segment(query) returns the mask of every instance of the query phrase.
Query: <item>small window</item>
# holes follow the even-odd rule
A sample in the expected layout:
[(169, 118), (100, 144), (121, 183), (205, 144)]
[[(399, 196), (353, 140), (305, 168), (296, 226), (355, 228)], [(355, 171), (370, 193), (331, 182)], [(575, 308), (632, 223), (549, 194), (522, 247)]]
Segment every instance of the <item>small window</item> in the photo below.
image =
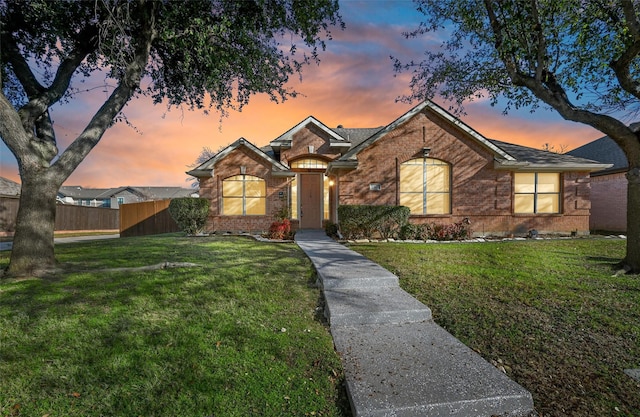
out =
[(223, 181), (222, 194), (222, 210), (224, 215), (266, 215), (266, 183), (263, 179), (256, 177), (243, 174), (227, 178)]
[(420, 215), (433, 214), (446, 214), (450, 213), (450, 166), (446, 162), (430, 158), (416, 158), (401, 164), (400, 169), (400, 204), (409, 207), (412, 214)]
[(514, 213), (528, 213), (533, 214), (552, 213), (560, 213), (560, 173), (514, 173)]

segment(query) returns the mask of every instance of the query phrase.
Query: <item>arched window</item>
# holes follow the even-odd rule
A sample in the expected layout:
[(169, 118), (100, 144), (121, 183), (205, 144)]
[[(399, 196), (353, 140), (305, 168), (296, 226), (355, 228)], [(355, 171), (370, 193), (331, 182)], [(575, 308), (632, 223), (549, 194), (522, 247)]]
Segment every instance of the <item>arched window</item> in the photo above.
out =
[(224, 180), (222, 185), (222, 211), (223, 215), (266, 215), (266, 184), (265, 180), (254, 176), (242, 174), (230, 177)]
[(400, 204), (409, 207), (412, 214), (418, 215), (433, 214), (446, 214), (450, 213), (450, 204), (451, 198), (450, 194), (451, 168), (446, 162), (440, 160), (429, 158), (416, 158), (400, 164)]

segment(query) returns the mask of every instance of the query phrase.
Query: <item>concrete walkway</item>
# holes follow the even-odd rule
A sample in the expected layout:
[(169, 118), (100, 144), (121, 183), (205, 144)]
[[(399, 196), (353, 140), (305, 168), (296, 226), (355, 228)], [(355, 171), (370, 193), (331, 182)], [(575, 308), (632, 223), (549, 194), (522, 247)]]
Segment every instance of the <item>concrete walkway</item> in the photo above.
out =
[(528, 416), (534, 412), (531, 394), (432, 321), (430, 309), (401, 289), (395, 275), (364, 257), (327, 237), (323, 231), (297, 231), (296, 242), (309, 257), (316, 268), (326, 302), (325, 313), (329, 322), (336, 349), (341, 356), (346, 377), (347, 388), (354, 417), (395, 416), (399, 417), (422, 416), (472, 417), (477, 416)]

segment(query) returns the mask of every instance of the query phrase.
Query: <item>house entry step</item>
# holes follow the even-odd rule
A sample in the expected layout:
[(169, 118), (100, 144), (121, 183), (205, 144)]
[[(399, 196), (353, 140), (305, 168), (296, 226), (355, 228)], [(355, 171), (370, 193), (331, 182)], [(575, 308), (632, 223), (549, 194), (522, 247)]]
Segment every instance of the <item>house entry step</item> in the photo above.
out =
[(354, 417), (371, 417), (384, 416), (407, 417), (427, 416), (431, 417), (510, 416), (529, 416), (534, 410), (531, 394), (431, 320), (427, 322), (385, 325), (332, 326), (331, 330), (336, 348), (342, 357)]

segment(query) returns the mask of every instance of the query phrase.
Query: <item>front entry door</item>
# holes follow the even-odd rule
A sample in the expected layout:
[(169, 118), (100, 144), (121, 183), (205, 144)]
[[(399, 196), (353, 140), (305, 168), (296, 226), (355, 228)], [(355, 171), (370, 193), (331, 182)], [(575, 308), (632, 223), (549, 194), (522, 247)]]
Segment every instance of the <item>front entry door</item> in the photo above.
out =
[(322, 216), (323, 212), (322, 207), (323, 197), (322, 199), (323, 185), (323, 174), (319, 173), (299, 173), (300, 185), (300, 229), (322, 229)]

